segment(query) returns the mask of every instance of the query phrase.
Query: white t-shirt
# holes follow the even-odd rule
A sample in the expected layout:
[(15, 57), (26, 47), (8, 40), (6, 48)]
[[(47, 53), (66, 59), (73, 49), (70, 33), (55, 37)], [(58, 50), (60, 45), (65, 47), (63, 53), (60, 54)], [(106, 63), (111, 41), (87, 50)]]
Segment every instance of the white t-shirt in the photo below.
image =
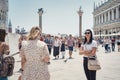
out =
[[(91, 44), (83, 44), (82, 46), (84, 49), (85, 50), (91, 51), (93, 47), (96, 47), (97, 49), (97, 42), (94, 40), (93, 39)], [(89, 56), (84, 56), (87, 57)]]

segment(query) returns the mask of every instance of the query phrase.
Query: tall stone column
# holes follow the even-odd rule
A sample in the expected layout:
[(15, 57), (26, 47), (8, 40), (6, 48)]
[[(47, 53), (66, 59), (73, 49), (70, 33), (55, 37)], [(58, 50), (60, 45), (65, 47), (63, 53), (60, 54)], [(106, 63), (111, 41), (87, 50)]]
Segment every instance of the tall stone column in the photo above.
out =
[(79, 16), (79, 37), (82, 38), (82, 18), (83, 10), (82, 12), (81, 8), (80, 6), (79, 11), (77, 11), (77, 12)]
[(41, 9), (38, 9), (39, 19), (39, 26), (41, 29), (41, 33), (42, 31), (42, 20), (43, 8), (39, 8)]

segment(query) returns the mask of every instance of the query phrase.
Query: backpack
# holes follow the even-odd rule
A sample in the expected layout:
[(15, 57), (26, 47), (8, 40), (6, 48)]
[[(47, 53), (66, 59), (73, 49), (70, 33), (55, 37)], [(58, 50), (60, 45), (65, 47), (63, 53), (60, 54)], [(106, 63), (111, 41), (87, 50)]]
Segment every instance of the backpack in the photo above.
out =
[(3, 59), (3, 55), (0, 55), (0, 77), (12, 76), (13, 74), (14, 65), (15, 61), (14, 57), (10, 56), (8, 56), (4, 58)]

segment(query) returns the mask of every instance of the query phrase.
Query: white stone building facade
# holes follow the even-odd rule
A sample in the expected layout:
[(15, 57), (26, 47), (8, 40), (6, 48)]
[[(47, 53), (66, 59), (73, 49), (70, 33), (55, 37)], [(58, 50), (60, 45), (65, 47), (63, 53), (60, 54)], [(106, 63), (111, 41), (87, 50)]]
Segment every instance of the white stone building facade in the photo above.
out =
[(120, 33), (120, 0), (109, 0), (103, 3), (97, 7), (94, 7), (93, 16), (94, 24), (93, 22), (93, 27), (94, 35), (98, 36), (101, 35), (99, 36), (106, 35), (114, 35), (112, 34), (116, 35), (114, 34), (119, 35)]
[(0, 29), (7, 29), (8, 21), (8, 0), (0, 0)]

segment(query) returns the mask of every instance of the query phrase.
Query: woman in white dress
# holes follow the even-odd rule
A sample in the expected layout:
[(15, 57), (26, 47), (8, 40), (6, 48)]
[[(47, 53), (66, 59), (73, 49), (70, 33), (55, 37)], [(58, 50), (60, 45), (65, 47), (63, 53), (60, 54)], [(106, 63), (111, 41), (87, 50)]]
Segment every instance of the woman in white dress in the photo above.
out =
[(29, 35), (28, 36), (28, 40), (22, 41), (21, 53), (22, 71), (23, 71), (22, 74), (22, 80), (50, 80), (50, 75), (48, 69), (48, 64), (47, 64), (49, 61), (50, 60), (49, 53), (47, 46), (47, 44), (42, 41), (39, 40), (41, 32), (40, 28), (38, 27), (33, 27), (31, 30)]

